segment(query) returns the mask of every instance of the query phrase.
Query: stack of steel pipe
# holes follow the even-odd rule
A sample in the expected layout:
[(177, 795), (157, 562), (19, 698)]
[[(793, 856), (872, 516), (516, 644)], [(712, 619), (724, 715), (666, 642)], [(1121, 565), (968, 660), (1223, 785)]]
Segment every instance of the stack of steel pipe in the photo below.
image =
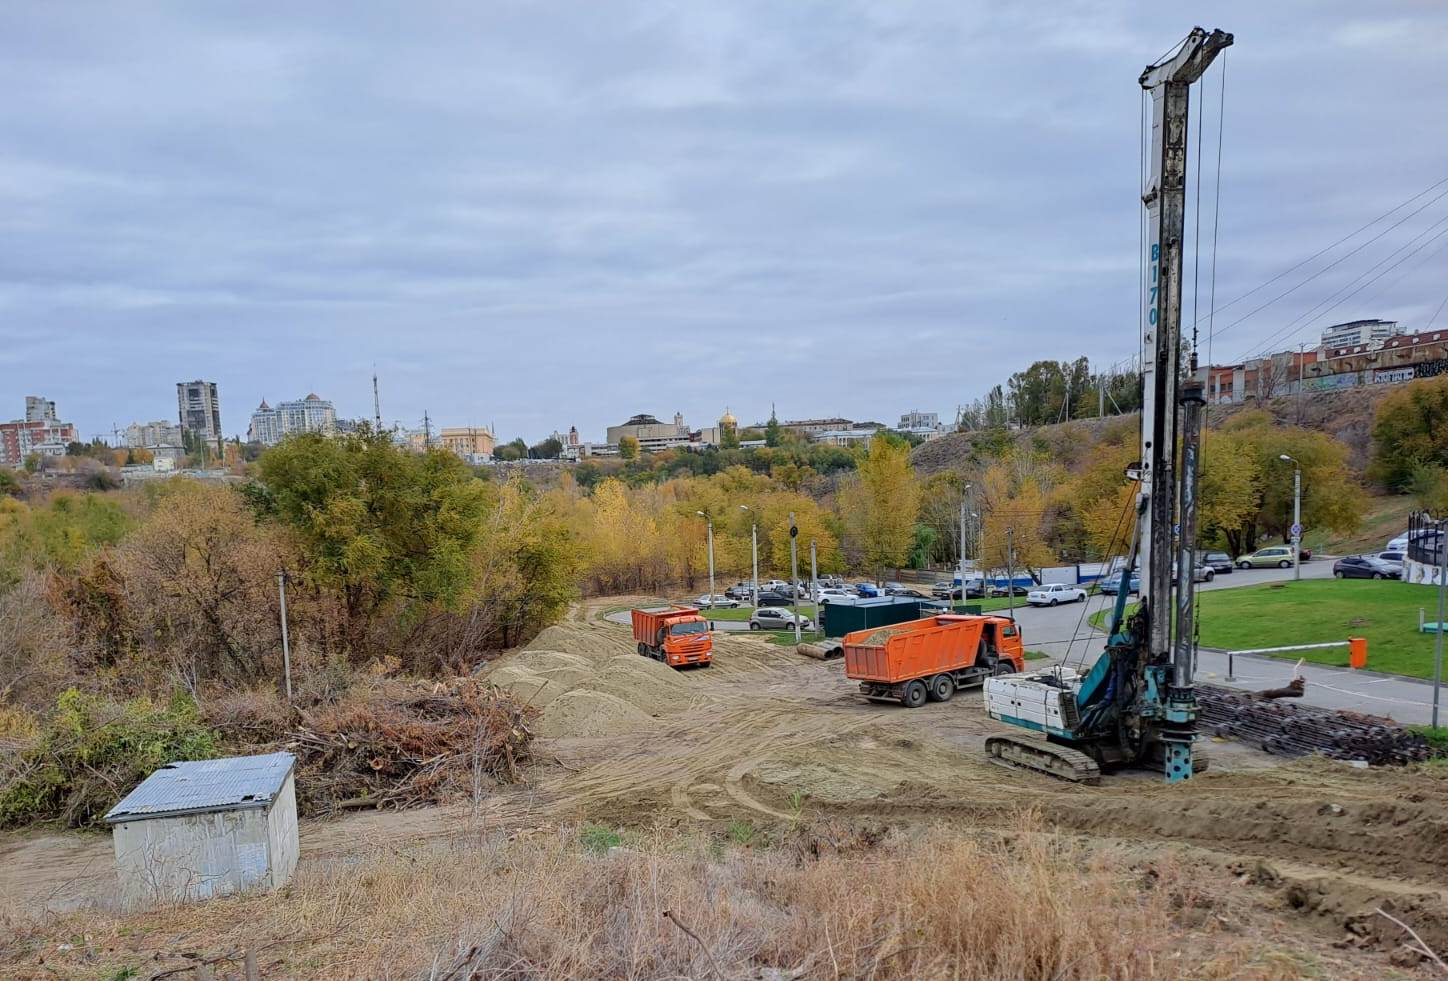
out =
[(1335, 759), (1361, 761), (1374, 766), (1404, 764), (1428, 759), (1433, 753), (1423, 736), (1389, 719), (1347, 711), (1327, 709), (1309, 705), (1265, 699), (1252, 692), (1201, 684), (1196, 687), (1199, 732), (1241, 741), (1273, 754), (1292, 757), (1320, 753)]

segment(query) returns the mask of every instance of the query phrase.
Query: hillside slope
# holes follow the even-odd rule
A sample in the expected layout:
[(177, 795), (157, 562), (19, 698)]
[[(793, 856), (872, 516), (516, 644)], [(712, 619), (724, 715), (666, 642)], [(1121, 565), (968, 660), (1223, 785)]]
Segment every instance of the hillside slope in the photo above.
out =
[[(912, 461), (921, 475), (962, 468), (986, 456), (996, 455), (1005, 443), (1020, 446), (1034, 445), (1069, 468), (1086, 459), (1097, 444), (1119, 438), (1125, 432), (1134, 432), (1139, 424), (1137, 413), (1077, 420), (1059, 424), (1011, 430), (1007, 433), (991, 432), (953, 433), (921, 445), (912, 452)], [(1300, 424), (1305, 428), (1322, 431), (1349, 447), (1351, 465), (1360, 472), (1366, 468), (1370, 454), (1371, 430), (1377, 405), (1395, 386), (1384, 385), (1331, 392), (1304, 393), (1300, 398), (1285, 396), (1261, 402), (1208, 406), (1207, 425), (1216, 428), (1243, 411), (1262, 410), (1284, 425)]]

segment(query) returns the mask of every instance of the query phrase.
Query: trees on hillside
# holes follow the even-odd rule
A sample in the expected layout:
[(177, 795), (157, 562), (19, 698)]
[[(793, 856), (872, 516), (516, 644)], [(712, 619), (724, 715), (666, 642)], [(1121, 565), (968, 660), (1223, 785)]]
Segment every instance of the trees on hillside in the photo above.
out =
[(1369, 474), (1392, 490), (1408, 490), (1416, 467), (1421, 464), (1448, 466), (1448, 374), (1432, 378), (1416, 380), (1389, 393), (1378, 406), (1373, 427), (1374, 451)]
[(890, 440), (876, 438), (871, 440), (869, 448), (859, 463), (857, 478), (841, 491), (841, 511), (850, 542), (862, 565), (882, 580), (887, 569), (903, 567), (908, 560), (915, 538), (915, 527), (919, 509), (920, 490), (911, 465), (909, 449)]

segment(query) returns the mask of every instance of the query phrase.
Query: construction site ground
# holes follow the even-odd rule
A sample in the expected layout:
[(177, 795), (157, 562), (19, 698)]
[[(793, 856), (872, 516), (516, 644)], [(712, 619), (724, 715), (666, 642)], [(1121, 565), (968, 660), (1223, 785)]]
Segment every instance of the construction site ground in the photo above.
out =
[[(455, 807), (355, 815), (337, 820), (302, 822), (302, 861), (485, 828), (507, 830), (579, 822), (619, 827), (689, 826), (725, 832), (742, 821), (764, 830), (816, 818), (898, 827), (942, 825), (1007, 831), (1027, 814), (1072, 835), (1129, 843), (1144, 849), (1187, 849), (1194, 860), (1232, 870), (1261, 891), (1263, 905), (1329, 942), (1397, 934), (1373, 909), (1381, 906), (1414, 925), (1430, 945), (1448, 949), (1448, 768), (1364, 769), (1321, 759), (1284, 761), (1233, 743), (1208, 743), (1211, 771), (1184, 785), (1167, 786), (1158, 775), (1142, 772), (1109, 774), (1098, 788), (1079, 786), (988, 762), (982, 748), (986, 735), (1004, 730), (986, 717), (977, 689), (915, 710), (864, 701), (838, 661), (815, 661), (750, 636), (719, 636), (713, 667), (679, 672), (636, 654), (630, 632), (600, 617), (618, 599), (595, 604), (487, 667), (486, 677), (539, 708), (535, 765), (528, 782)], [(109, 838), (90, 834), (0, 835), (0, 900), (31, 909), (74, 910), (108, 902), (112, 874)]]

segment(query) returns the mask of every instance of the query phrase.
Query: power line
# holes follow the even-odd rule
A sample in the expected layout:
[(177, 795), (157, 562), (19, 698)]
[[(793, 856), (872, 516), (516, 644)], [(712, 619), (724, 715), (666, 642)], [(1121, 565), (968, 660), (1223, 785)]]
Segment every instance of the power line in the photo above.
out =
[[(1226, 310), (1315, 260), (1335, 248), (1345, 243), (1402, 208), (1448, 182), (1448, 177), (1441, 179), (1341, 238), (1230, 301), (1209, 311), (1209, 318), (1217, 312)], [(1223, 101), (1225, 89), (1225, 75), (1223, 81)]]
[[(1339, 307), (1348, 300), (1389, 273), (1395, 268), (1401, 268), (1401, 263), (1397, 266), (1388, 266), (1350, 292), (1343, 296), (1330, 306), (1293, 331), (1291, 323), (1285, 328), (1276, 332), (1244, 356), (1242, 360), (1259, 354), (1275, 343), (1279, 343), (1281, 339), (1289, 338), (1306, 329), (1319, 320), (1326, 314)], [(1404, 260), (1410, 259), (1438, 239), (1448, 234), (1448, 228), (1443, 228), (1442, 230), (1417, 246), (1405, 256)], [(1396, 250), (1351, 282), (1356, 282), (1369, 272), (1382, 266), (1408, 246), (1406, 245)], [(1436, 227), (1444, 222), (1441, 221), (1430, 227)], [(1436, 254), (1436, 250), (1428, 256)]]
[(1395, 223), (1283, 292), (1255, 308), (1223, 329), (1224, 333), (1249, 319), (1257, 313), (1297, 290), (1363, 250), (1447, 195), (1448, 190), (1445, 190)]
[[(1447, 214), (1415, 235), (1402, 245), (1359, 274), (1342, 287), (1330, 294), (1307, 311), (1287, 323), (1250, 350), (1247, 356), (1253, 356), (1273, 344), (1276, 338), (1292, 332), (1294, 327), (1304, 322), (1311, 323), (1322, 308), (1335, 309), (1336, 305), (1333, 301), (1339, 301), (1356, 292), (1350, 293), (1352, 287), (1406, 250), (1410, 248), (1421, 238), (1448, 222)], [(1432, 236), (1423, 246), (1434, 240), (1438, 236)]]

